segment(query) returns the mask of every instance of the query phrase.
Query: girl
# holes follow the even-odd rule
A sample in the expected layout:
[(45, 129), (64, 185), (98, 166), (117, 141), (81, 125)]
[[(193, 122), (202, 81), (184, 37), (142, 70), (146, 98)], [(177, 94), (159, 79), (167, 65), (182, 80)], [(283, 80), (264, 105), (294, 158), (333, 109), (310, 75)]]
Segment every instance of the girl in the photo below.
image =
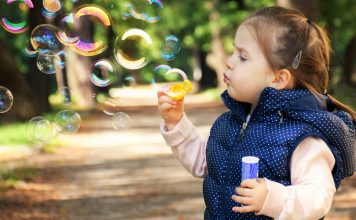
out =
[[(183, 101), (175, 101), (159, 92), (159, 109), (164, 121), (161, 127), (163, 136), (177, 158), (187, 170), (197, 177), (204, 177), (203, 192), (206, 206), (205, 219), (319, 219), (327, 214), (331, 206), (334, 194), (342, 179), (353, 174), (355, 170), (355, 124), (356, 114), (352, 110), (327, 94), (330, 47), (327, 35), (319, 26), (303, 16), (300, 12), (279, 7), (269, 7), (258, 10), (245, 20), (238, 29), (234, 41), (234, 51), (228, 60), (224, 78), (227, 89), (221, 96), (224, 103), (230, 110), (219, 117), (213, 125), (207, 143), (199, 138), (197, 130), (188, 119), (183, 110)], [(255, 156), (259, 158), (259, 180), (252, 179), (241, 181), (241, 159), (245, 156)]]

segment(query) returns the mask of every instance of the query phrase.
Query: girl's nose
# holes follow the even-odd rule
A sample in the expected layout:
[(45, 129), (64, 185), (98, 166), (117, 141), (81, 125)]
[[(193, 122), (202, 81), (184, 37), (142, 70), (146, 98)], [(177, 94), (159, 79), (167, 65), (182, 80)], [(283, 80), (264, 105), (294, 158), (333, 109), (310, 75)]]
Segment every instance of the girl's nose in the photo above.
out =
[(227, 68), (231, 70), (233, 67), (233, 63), (232, 56), (231, 56), (227, 59), (226, 66), (227, 64)]

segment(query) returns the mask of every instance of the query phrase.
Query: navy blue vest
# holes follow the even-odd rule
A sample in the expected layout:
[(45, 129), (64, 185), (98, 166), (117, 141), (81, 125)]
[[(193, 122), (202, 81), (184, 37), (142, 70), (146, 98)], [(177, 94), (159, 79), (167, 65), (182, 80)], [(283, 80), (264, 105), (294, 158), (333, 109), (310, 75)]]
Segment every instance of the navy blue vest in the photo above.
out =
[(333, 172), (333, 177), (337, 188), (344, 177), (352, 175), (355, 170), (355, 128), (348, 114), (338, 110), (328, 111), (328, 96), (318, 98), (306, 90), (276, 90), (272, 88), (267, 88), (262, 91), (259, 102), (246, 128), (242, 130), (242, 126), (246, 119), (250, 109), (249, 104), (236, 101), (229, 96), (226, 91), (220, 96), (230, 111), (222, 114), (215, 122), (211, 130), (207, 145), (206, 154), (208, 173), (204, 179), (203, 188), (204, 199), (206, 204), (205, 219), (229, 220), (234, 219), (272, 219), (266, 216), (256, 216), (253, 212), (242, 214), (232, 212), (232, 206), (240, 206), (230, 198), (235, 192), (235, 188), (239, 186), (241, 181), (241, 159), (245, 156), (255, 156), (259, 158), (259, 178), (265, 178), (286, 185), (291, 185), (289, 164), (291, 156), (297, 145), (306, 137), (315, 136), (322, 138), (329, 146), (336, 160)]

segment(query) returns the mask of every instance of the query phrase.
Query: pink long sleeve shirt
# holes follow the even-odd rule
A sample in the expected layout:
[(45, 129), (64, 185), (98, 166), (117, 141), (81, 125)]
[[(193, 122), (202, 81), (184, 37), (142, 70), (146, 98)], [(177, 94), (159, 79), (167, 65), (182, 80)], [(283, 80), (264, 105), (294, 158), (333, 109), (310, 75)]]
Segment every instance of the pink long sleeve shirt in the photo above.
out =
[[(327, 214), (330, 209), (334, 195), (336, 190), (332, 174), (332, 170), (335, 163), (333, 155), (326, 143), (321, 138), (308, 137), (299, 144), (293, 154), (291, 160), (291, 181), (292, 185), (288, 186), (266, 179), (267, 187), (267, 194), (262, 209), (256, 214), (269, 216), (275, 219), (301, 220), (305, 219), (307, 220), (318, 219)], [(173, 154), (180, 162), (193, 176), (203, 178), (207, 173), (207, 167), (205, 151), (206, 149), (206, 141), (200, 138), (198, 131), (184, 114), (181, 120), (172, 130), (168, 130), (166, 125), (162, 123), (161, 128), (161, 132), (168, 146), (170, 146)]]

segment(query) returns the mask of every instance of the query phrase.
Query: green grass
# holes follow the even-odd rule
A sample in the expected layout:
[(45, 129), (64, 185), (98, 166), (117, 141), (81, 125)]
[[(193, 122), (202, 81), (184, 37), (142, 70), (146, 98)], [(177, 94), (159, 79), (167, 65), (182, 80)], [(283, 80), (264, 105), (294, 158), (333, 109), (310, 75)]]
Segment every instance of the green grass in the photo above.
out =
[(15, 123), (17, 124), (13, 124), (0, 126), (0, 146), (9, 145), (27, 145), (31, 144), (26, 135), (26, 124), (24, 123)]

